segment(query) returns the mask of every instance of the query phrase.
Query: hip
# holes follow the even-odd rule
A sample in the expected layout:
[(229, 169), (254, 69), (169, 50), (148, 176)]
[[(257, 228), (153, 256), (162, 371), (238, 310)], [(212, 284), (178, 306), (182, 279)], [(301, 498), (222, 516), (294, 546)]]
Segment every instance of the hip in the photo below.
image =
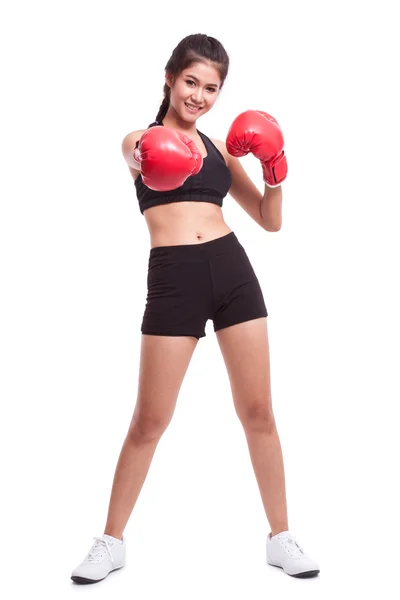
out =
[(195, 244), (173, 245), (155, 247), (150, 250), (147, 279), (148, 295), (148, 300), (155, 300), (159, 301), (163, 299), (190, 298), (196, 303), (196, 298), (200, 298), (211, 289), (212, 294), (222, 298), (228, 293), (234, 294), (248, 284), (258, 285), (258, 280), (250, 261), (245, 250), (233, 231), (227, 234), (207, 242)]

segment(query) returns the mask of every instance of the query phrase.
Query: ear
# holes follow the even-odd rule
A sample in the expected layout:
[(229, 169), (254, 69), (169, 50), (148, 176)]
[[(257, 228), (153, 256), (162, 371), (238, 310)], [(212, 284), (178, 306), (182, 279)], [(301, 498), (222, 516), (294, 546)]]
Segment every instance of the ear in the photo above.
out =
[(167, 84), (170, 88), (173, 86), (173, 77), (170, 73), (166, 73), (165, 78), (165, 80)]

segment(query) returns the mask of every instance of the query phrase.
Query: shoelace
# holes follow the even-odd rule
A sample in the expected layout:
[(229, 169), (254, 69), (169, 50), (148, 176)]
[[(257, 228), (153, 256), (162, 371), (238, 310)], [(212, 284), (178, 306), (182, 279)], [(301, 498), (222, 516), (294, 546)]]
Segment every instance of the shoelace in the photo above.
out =
[(300, 557), (304, 557), (305, 553), (295, 539), (291, 537), (278, 537), (281, 544), (284, 549), (289, 555), (291, 558)]
[(108, 553), (113, 566), (114, 562), (110, 547), (106, 540), (99, 537), (94, 537), (95, 542), (88, 555), (87, 562), (99, 562), (99, 557), (104, 551), (105, 548)]

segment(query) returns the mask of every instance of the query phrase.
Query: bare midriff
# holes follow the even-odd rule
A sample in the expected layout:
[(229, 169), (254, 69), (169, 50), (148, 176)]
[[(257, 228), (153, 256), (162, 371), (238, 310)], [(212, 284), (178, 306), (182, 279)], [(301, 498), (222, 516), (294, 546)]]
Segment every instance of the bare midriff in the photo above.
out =
[(147, 223), (150, 235), (151, 248), (162, 246), (196, 244), (204, 243), (228, 234), (232, 231), (225, 223), (221, 207), (210, 202), (188, 201), (181, 201), (168, 204), (160, 205), (146, 209), (143, 214)]

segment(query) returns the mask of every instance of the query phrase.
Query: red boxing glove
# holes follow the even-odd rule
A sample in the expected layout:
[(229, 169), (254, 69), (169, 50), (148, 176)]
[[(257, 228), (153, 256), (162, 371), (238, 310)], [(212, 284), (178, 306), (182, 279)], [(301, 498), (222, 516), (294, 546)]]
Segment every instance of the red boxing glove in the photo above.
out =
[(233, 122), (228, 132), (226, 142), (226, 146), (229, 154), (238, 157), (245, 156), (250, 152), (261, 161), (264, 181), (269, 187), (277, 187), (286, 177), (288, 172), (286, 157), (283, 149), (284, 143), (282, 132), (278, 123), (272, 116), (262, 111), (249, 110), (240, 114)]
[(149, 188), (158, 191), (167, 191), (175, 189), (181, 186), (189, 176), (197, 174), (202, 167), (203, 159), (195, 143), (187, 136), (173, 129), (163, 126), (154, 126), (145, 131), (133, 152), (134, 159), (139, 163), (143, 182)]

